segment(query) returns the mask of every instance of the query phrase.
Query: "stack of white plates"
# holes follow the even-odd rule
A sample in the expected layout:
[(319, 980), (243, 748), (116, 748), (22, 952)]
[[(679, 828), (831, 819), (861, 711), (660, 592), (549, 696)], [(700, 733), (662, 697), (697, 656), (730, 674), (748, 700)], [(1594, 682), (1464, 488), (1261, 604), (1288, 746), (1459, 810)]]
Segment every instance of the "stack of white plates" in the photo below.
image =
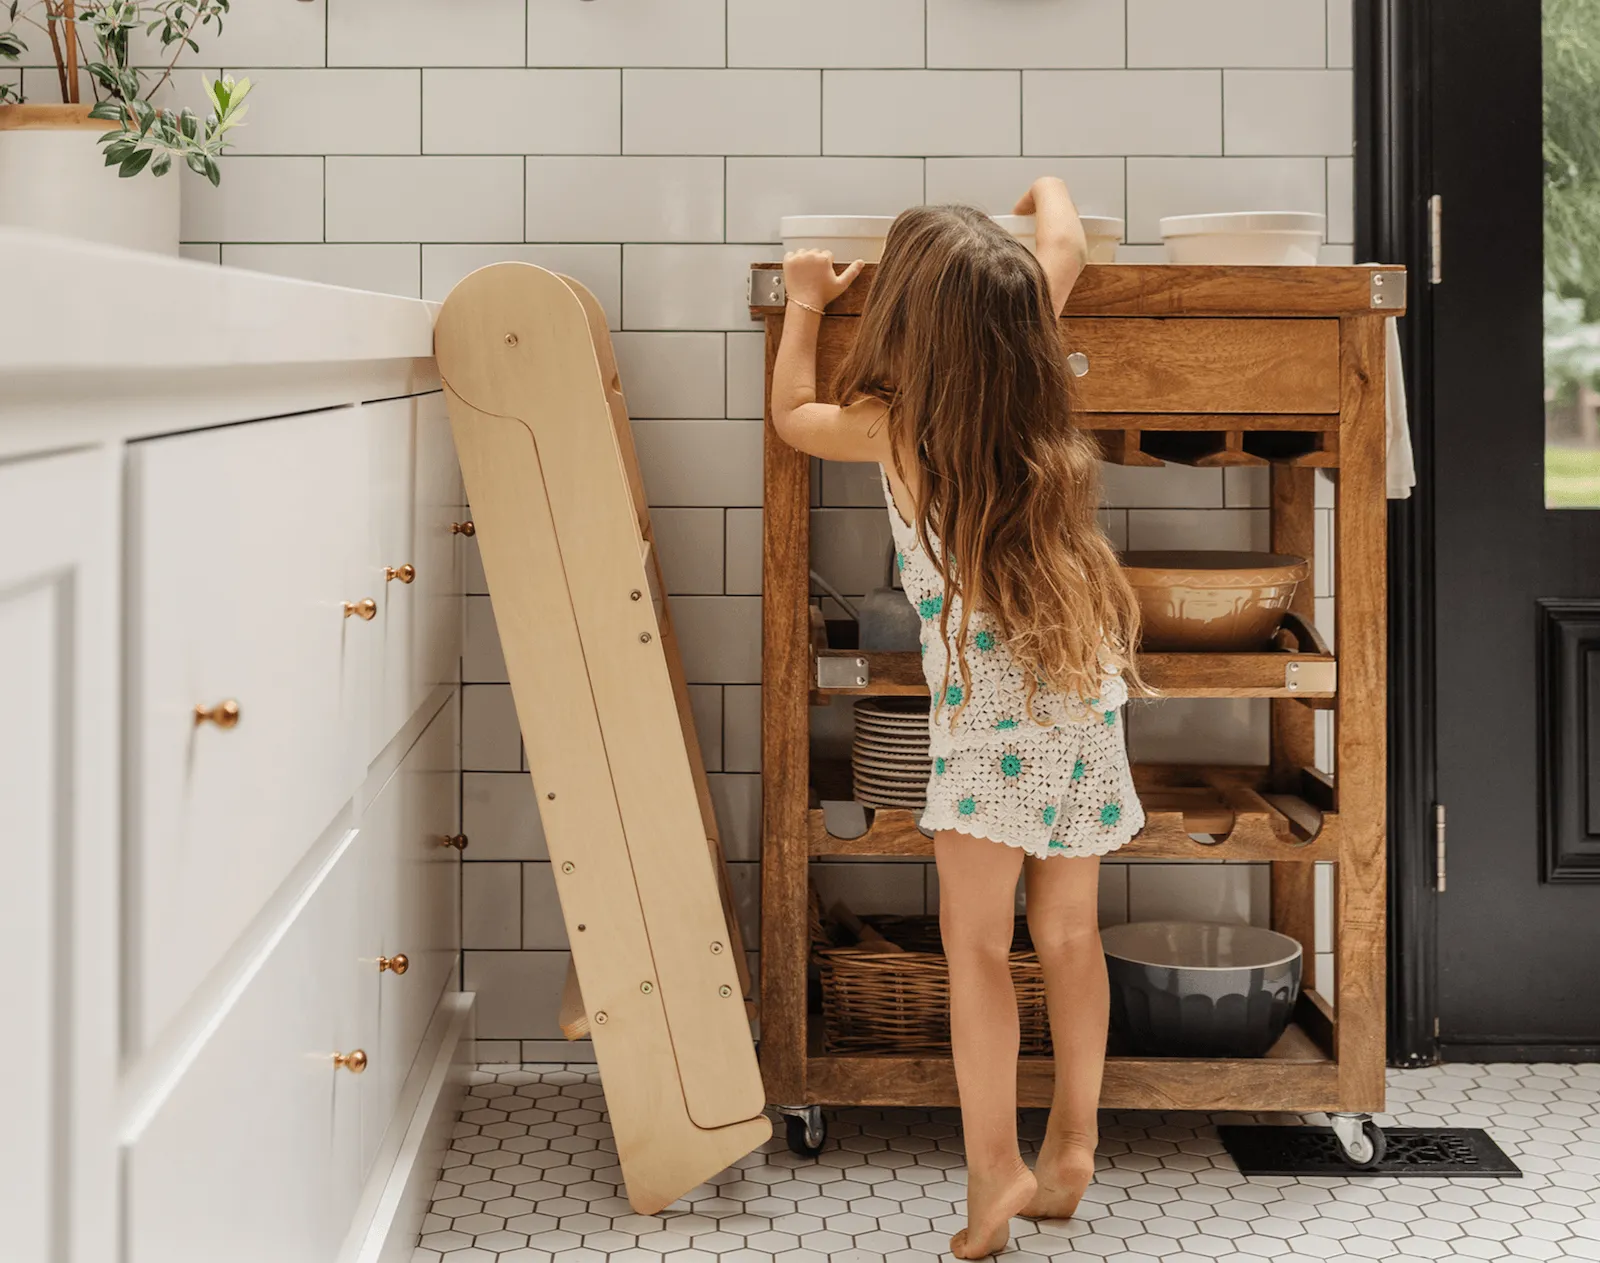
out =
[(919, 811), (925, 806), (930, 764), (928, 736), (928, 699), (913, 697), (888, 697), (864, 699), (855, 705), (855, 735), (851, 757), (855, 800), (869, 807)]

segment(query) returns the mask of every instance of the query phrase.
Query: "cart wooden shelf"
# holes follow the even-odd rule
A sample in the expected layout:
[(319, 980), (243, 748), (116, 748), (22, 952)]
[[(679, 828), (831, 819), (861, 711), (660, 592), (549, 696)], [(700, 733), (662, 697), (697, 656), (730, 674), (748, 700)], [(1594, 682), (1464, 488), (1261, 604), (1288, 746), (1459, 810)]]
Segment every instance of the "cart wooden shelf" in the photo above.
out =
[[(1315, 469), (1327, 469), (1335, 480), (1336, 654), (1312, 626), (1312, 582), (1302, 583), (1276, 647), (1260, 654), (1154, 653), (1140, 656), (1142, 675), (1166, 697), (1271, 699), (1271, 761), (1260, 767), (1138, 765), (1134, 769), (1148, 823), (1118, 858), (1269, 861), (1272, 925), (1304, 945), (1304, 989), (1292, 1026), (1264, 1059), (1226, 1060), (1109, 1056), (1102, 1104), (1120, 1108), (1333, 1112), (1359, 1136), (1361, 1120), (1384, 1101), (1385, 729), (1385, 319), (1405, 310), (1405, 272), (1392, 267), (1242, 268), (1103, 264), (1085, 270), (1060, 324), (1074, 370), (1072, 401), (1079, 424), (1096, 435), (1106, 461), (1133, 465), (1260, 466), (1271, 470), (1271, 549), (1313, 559)], [(769, 411), (765, 452), (763, 713), (762, 1072), (770, 1103), (803, 1122), (799, 1146), (816, 1141), (820, 1105), (934, 1106), (957, 1103), (949, 1058), (829, 1055), (807, 1013), (808, 863), (817, 856), (929, 856), (933, 846), (910, 811), (870, 811), (860, 837), (831, 835), (817, 801), (848, 796), (848, 769), (811, 759), (809, 708), (837, 696), (915, 695), (926, 692), (916, 654), (862, 653), (815, 629), (809, 594), (810, 461), (775, 437)], [(1336, 865), (1335, 951), (1337, 995), (1320, 993), (1314, 967), (1314, 861)], [(824, 316), (819, 341), (819, 377), (824, 388), (853, 338), (874, 271), (872, 267)], [(756, 264), (751, 272), (751, 315), (765, 319), (768, 386), (785, 315), (780, 265)], [(1334, 712), (1336, 779), (1315, 770), (1313, 718), (1317, 708)], [(1020, 1089), (1025, 1106), (1049, 1103), (1052, 1069), (1049, 1058), (1023, 1058)]]

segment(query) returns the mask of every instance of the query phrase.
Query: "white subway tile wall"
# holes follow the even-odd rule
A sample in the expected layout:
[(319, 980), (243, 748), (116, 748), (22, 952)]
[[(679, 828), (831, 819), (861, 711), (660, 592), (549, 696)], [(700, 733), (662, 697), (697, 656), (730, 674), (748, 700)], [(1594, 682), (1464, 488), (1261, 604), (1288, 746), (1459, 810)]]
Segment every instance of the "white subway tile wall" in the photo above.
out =
[[(966, 201), (1003, 213), (1036, 174), (1066, 177), (1085, 212), (1127, 219), (1125, 259), (1160, 258), (1160, 216), (1241, 209), (1306, 209), (1328, 214), (1328, 261), (1351, 257), (1351, 0), (593, 0), (315, 0), (236, 9), (223, 37), (202, 44), (209, 64), (258, 83), (255, 108), (216, 190), (183, 173), (185, 256), (440, 301), (468, 271), (508, 259), (574, 275), (597, 294), (612, 329), (667, 579), (743, 932), (756, 947), (759, 917), (761, 522), (764, 337), (744, 311), (745, 264), (775, 257), (782, 214), (890, 214), (918, 202)], [(479, 992), (480, 1049), (500, 1060), (589, 1059), (589, 1043), (563, 1044), (554, 1018), (569, 958), (546, 849), (476, 548), (467, 544), (468, 629), (463, 660), (464, 986)], [(1268, 485), (1261, 471), (1106, 468), (1104, 525), (1119, 547), (1265, 547)], [(1269, 912), (1264, 868), (1111, 862), (1102, 873), (1101, 921), (1177, 915), (1263, 923)], [(813, 563), (852, 597), (881, 584), (884, 519), (874, 470), (816, 464)], [(1135, 757), (1154, 760), (1266, 759), (1264, 703), (1172, 700), (1135, 706), (1128, 725)], [(861, 910), (936, 911), (938, 883), (930, 864), (908, 861), (818, 864), (818, 885)], [(1318, 479), (1317, 622), (1332, 639), (1331, 483)], [(842, 740), (849, 709), (833, 705), (813, 716), (821, 739)], [(41, 95), (53, 89), (36, 56), (21, 75)], [(1319, 763), (1331, 762), (1327, 716), (1319, 716)], [(1332, 884), (1318, 874), (1324, 924)]]

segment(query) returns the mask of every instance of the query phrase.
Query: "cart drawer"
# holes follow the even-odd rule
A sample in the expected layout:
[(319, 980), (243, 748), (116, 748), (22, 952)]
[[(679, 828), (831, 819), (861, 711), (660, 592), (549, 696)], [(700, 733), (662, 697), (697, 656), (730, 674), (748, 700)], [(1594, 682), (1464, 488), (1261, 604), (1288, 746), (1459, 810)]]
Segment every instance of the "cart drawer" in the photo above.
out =
[(1062, 320), (1062, 337), (1068, 351), (1086, 357), (1088, 370), (1072, 381), (1073, 406), (1083, 412), (1191, 413), (1337, 413), (1339, 409), (1339, 326), (1336, 320), (1266, 319), (1106, 319)]

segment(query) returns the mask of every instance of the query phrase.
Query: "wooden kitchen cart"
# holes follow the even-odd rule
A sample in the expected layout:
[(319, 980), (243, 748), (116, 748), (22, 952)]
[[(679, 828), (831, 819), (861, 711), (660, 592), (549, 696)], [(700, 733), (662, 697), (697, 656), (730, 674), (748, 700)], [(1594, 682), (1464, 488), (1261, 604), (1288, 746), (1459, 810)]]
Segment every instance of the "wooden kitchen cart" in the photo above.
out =
[[(1270, 861), (1272, 925), (1304, 946), (1305, 983), (1292, 1026), (1264, 1059), (1109, 1058), (1101, 1102), (1109, 1108), (1330, 1112), (1349, 1160), (1369, 1164), (1383, 1140), (1366, 1116), (1384, 1105), (1385, 907), (1385, 320), (1405, 309), (1405, 272), (1392, 267), (1256, 268), (1165, 265), (1090, 265), (1079, 281), (1060, 325), (1075, 375), (1072, 400), (1079, 424), (1097, 434), (1107, 461), (1131, 465), (1266, 466), (1271, 470), (1271, 550), (1314, 560), (1314, 470), (1329, 469), (1335, 483), (1336, 656), (1314, 631), (1312, 581), (1301, 584), (1278, 649), (1257, 653), (1160, 653), (1141, 656), (1144, 678), (1166, 696), (1271, 698), (1271, 759), (1263, 766), (1135, 765), (1148, 824), (1119, 858)], [(863, 835), (848, 839), (830, 835), (813, 794), (826, 769), (813, 767), (808, 720), (814, 696), (924, 693), (917, 654), (871, 654), (819, 644), (809, 609), (810, 459), (783, 444), (771, 428), (770, 382), (785, 315), (779, 265), (757, 264), (750, 273), (751, 312), (765, 320), (767, 379), (763, 609), (763, 846), (760, 1058), (768, 1101), (791, 1117), (791, 1144), (813, 1150), (821, 1141), (821, 1105), (942, 1106), (957, 1104), (956, 1082), (949, 1057), (827, 1055), (807, 1010), (808, 864), (816, 857), (931, 855), (913, 812), (877, 810)], [(1314, 968), (1314, 860), (1334, 863), (1336, 997), (1318, 992)], [(851, 340), (875, 271), (871, 266), (821, 321), (818, 371), (824, 391)], [(1049, 1058), (1022, 1059), (1019, 1102), (1047, 1106), (1053, 1086)], [(1314, 768), (1314, 711), (1333, 711), (1336, 779)]]

